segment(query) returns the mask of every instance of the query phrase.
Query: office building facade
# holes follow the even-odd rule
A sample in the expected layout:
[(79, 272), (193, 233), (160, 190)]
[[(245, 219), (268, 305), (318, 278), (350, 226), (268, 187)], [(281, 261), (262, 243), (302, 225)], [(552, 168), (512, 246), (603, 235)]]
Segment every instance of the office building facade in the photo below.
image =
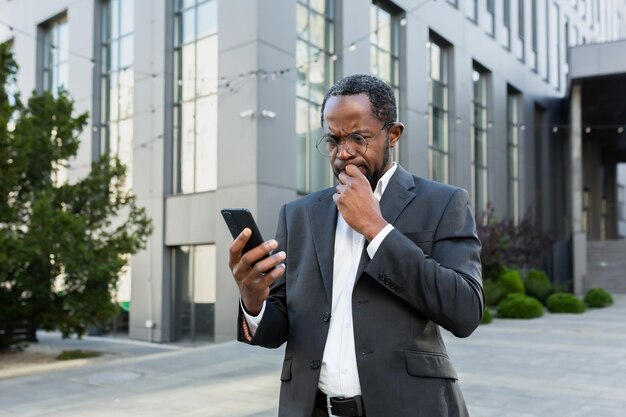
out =
[[(52, 1), (14, 0), (0, 3), (0, 42), (10, 42), (19, 65), (18, 88), (24, 93), (65, 88), (75, 100), (77, 111), (91, 114), (77, 157), (61, 180), (73, 181), (87, 173), (90, 162), (104, 153), (117, 154), (129, 167), (129, 185), (156, 225), (146, 250), (132, 257), (119, 296), (130, 302), (129, 337), (157, 342), (180, 340), (232, 340), (239, 296), (226, 262), (231, 238), (218, 210), (225, 207), (247, 207), (254, 213), (265, 238), (272, 237), (281, 204), (334, 183), (327, 161), (313, 149), (322, 132), (319, 112), (324, 93), (335, 80), (352, 73), (372, 73), (386, 80), (397, 94), (400, 119), (407, 127), (394, 157), (415, 174), (467, 188), (478, 214), (493, 206), (498, 217), (518, 221), (529, 212), (544, 231), (553, 234), (566, 255), (580, 217), (569, 208), (573, 198), (570, 106), (571, 47), (626, 38), (626, 0), (407, 0), (399, 1), (319, 0), (59, 0)], [(617, 207), (624, 206), (624, 187), (612, 178), (614, 192), (606, 195), (604, 235), (589, 235), (589, 239), (607, 239), (624, 235)], [(564, 255), (553, 273), (570, 279), (572, 257)]]

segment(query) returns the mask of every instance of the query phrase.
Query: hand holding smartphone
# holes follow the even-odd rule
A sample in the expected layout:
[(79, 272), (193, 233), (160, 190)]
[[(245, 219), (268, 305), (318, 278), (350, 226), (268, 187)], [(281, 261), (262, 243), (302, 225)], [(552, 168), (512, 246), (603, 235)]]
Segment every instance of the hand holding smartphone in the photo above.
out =
[(264, 242), (264, 240), (253, 217), (251, 212), (247, 209), (243, 208), (227, 208), (220, 211), (234, 240), (238, 237), (245, 228), (248, 228), (253, 232), (241, 253), (246, 253), (247, 251), (256, 247)]
[[(234, 250), (231, 244), (230, 265), (233, 276), (238, 285), (242, 302), (246, 311), (254, 316), (258, 315), (267, 296), (266, 291), (274, 281), (284, 274), (285, 267), (270, 266), (266, 267), (261, 271), (251, 267), (247, 258), (243, 268), (239, 268), (239, 263), (243, 261), (240, 255), (265, 243), (263, 238), (250, 211), (244, 208), (229, 208), (220, 210), (233, 239), (237, 239), (245, 228), (249, 228), (252, 232), (240, 253)], [(273, 255), (273, 262), (268, 261), (264, 263), (274, 265), (278, 262), (284, 262), (286, 255), (282, 251)], [(258, 262), (269, 257), (270, 253), (266, 253), (253, 263)], [(263, 247), (264, 251), (273, 246)]]

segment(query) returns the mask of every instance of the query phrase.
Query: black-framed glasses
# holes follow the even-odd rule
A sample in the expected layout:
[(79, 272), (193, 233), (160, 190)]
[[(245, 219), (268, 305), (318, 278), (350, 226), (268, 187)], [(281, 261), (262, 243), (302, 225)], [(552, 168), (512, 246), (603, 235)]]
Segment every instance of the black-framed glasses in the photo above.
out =
[(316, 148), (318, 152), (324, 156), (329, 157), (336, 155), (339, 151), (341, 145), (349, 155), (353, 156), (365, 154), (369, 145), (379, 134), (395, 124), (395, 122), (387, 122), (380, 130), (370, 138), (365, 138), (357, 133), (353, 133), (341, 138), (326, 134), (319, 138), (316, 143)]

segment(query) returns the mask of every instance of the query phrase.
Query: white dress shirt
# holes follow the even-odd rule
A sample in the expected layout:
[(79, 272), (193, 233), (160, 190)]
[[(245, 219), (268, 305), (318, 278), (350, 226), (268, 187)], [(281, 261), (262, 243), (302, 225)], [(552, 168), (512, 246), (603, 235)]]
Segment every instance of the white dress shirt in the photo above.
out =
[[(361, 393), (356, 357), (352, 317), (352, 294), (365, 240), (363, 236), (352, 229), (345, 221), (343, 217), (339, 212), (336, 228), (335, 237), (331, 315), (328, 334), (322, 361), (319, 383), (319, 389), (330, 396), (352, 397)], [(380, 231), (367, 247), (367, 252), (371, 260), (384, 239), (393, 229), (393, 225), (389, 224)], [(378, 182), (373, 195), (380, 201), (390, 179), (398, 166), (395, 162)], [(265, 302), (258, 316), (251, 316), (242, 308), (251, 334), (254, 335), (263, 315), (265, 307)]]

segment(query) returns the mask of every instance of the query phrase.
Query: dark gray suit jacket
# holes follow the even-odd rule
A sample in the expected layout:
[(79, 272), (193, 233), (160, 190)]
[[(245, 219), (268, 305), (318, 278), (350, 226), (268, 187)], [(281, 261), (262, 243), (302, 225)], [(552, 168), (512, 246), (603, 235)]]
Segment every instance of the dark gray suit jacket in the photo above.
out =
[[(395, 228), (382, 242), (374, 258), (370, 260), (364, 250), (352, 297), (353, 322), (358, 371), (367, 417), (441, 416), (467, 416), (467, 410), (457, 382), (457, 374), (449, 359), (440, 334), (439, 325), (459, 337), (469, 336), (478, 325), (483, 313), (484, 303), (481, 281), (480, 246), (467, 192), (462, 189), (415, 177), (399, 166), (391, 179), (380, 203), (382, 214)], [(263, 317), (251, 343), (271, 348), (287, 344), (282, 372), (279, 417), (311, 417), (331, 311), (335, 227), (338, 212), (332, 198), (334, 187), (286, 204), (281, 211), (277, 232), (278, 250), (286, 250), (286, 275), (273, 286)]]

